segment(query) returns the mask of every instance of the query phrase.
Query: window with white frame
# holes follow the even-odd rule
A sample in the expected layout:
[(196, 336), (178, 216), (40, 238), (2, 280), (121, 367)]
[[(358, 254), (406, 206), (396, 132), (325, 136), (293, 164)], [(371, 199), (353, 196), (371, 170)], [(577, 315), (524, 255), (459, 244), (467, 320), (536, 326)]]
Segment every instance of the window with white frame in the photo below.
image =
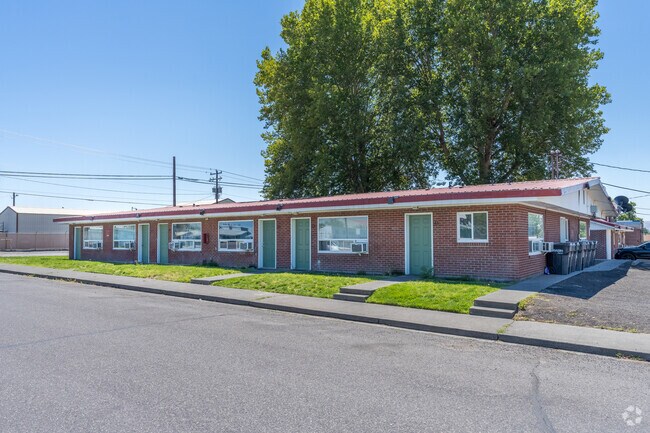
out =
[(587, 235), (587, 223), (584, 221), (580, 221), (579, 224), (579, 239), (582, 240), (586, 240), (588, 236)]
[(327, 217), (318, 219), (318, 240), (319, 252), (332, 253), (368, 253), (368, 216), (353, 216), (351, 217)]
[(544, 240), (544, 220), (543, 215), (539, 214), (532, 213), (528, 213), (528, 238), (529, 254), (535, 254), (540, 253), (542, 248), (542, 244)]
[(568, 242), (569, 240), (569, 223), (568, 219), (564, 217), (560, 217), (560, 242)]
[(83, 227), (83, 249), (102, 249), (103, 243), (103, 226), (93, 226), (89, 227)]
[(194, 222), (190, 223), (172, 223), (172, 240), (170, 243), (170, 249), (178, 251), (201, 251), (202, 243), (202, 227), (200, 222)]
[(136, 229), (136, 225), (113, 225), (113, 250), (130, 250), (135, 249)]
[(252, 220), (245, 220), (241, 221), (220, 221), (218, 225), (218, 236), (219, 240), (218, 251), (253, 251), (254, 240), (253, 225), (254, 225)]
[(488, 242), (488, 216), (487, 212), (459, 212), (457, 215), (457, 238), (458, 242)]

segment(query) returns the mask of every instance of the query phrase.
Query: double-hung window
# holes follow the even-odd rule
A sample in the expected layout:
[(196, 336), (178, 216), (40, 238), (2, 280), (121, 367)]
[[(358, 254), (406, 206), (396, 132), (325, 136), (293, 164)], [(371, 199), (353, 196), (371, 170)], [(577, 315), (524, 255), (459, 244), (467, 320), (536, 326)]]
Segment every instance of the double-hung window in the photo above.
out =
[(569, 240), (569, 223), (568, 219), (564, 217), (560, 217), (560, 242), (568, 242)]
[(318, 219), (318, 240), (319, 252), (334, 253), (368, 253), (368, 216), (354, 216), (352, 217), (327, 217)]
[(194, 222), (190, 223), (172, 223), (172, 242), (170, 242), (170, 249), (178, 251), (201, 251), (202, 243), (201, 237), (202, 235), (202, 228), (200, 222)]
[(588, 236), (587, 235), (587, 223), (584, 221), (580, 221), (579, 224), (579, 239), (582, 240), (586, 240)]
[(241, 221), (220, 221), (218, 225), (218, 232), (219, 242), (218, 251), (253, 251), (254, 237), (253, 228), (254, 224), (252, 220), (245, 220)]
[(457, 238), (458, 242), (480, 242), (484, 243), (488, 242), (488, 216), (487, 212), (459, 212), (457, 215)]
[(88, 227), (83, 227), (83, 249), (102, 249), (103, 243), (103, 226), (92, 226)]
[(537, 254), (541, 253), (542, 248), (542, 244), (544, 240), (544, 219), (542, 214), (528, 213), (528, 250), (529, 254)]
[(136, 229), (136, 225), (113, 225), (113, 249), (118, 250), (130, 250), (135, 249)]

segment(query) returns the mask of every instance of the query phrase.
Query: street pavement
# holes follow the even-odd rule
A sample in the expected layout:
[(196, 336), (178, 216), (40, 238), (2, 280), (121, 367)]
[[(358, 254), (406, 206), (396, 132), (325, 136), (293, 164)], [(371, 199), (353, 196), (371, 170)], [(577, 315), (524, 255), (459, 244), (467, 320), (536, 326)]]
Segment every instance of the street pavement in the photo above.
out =
[(443, 335), (238, 306), (5, 274), (0, 274), (0, 432), (467, 432), (650, 432), (650, 363)]

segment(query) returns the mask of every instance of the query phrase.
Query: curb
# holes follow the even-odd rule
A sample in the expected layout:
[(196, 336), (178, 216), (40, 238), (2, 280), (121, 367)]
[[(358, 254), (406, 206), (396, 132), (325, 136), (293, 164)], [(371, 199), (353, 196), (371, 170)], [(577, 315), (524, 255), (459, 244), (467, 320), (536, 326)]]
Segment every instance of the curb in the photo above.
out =
[(283, 304), (256, 299), (240, 299), (215, 295), (201, 294), (165, 289), (159, 289), (137, 285), (110, 282), (37, 273), (13, 269), (0, 269), (0, 273), (10, 274), (86, 284), (95, 286), (104, 287), (176, 297), (252, 307), (257, 308), (358, 322), (383, 325), (391, 327), (458, 336), (516, 344), (533, 346), (614, 357), (625, 356), (640, 358), (650, 362), (650, 352), (621, 349), (560, 341), (495, 332), (456, 328), (438, 325), (383, 318), (371, 315), (363, 315)]
[(628, 357), (641, 358), (646, 361), (650, 361), (650, 353), (646, 352), (641, 352), (632, 350), (618, 349), (573, 343), (528, 337), (510, 335), (506, 334), (501, 334), (498, 339), (503, 342), (523, 345), (527, 345), (576, 352), (613, 357)]

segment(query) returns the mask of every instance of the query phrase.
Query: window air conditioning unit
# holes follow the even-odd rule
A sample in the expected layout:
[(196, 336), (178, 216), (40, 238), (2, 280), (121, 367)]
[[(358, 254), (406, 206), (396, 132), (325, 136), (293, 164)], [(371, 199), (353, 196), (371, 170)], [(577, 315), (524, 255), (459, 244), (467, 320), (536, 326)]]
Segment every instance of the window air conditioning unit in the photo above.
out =
[(351, 249), (353, 253), (362, 253), (367, 252), (367, 244), (363, 243), (352, 243), (351, 245)]
[(171, 242), (169, 242), (168, 246), (171, 251), (176, 251), (177, 249), (177, 243), (173, 241)]
[(542, 242), (541, 249), (542, 252), (552, 252), (554, 249), (554, 242)]
[(591, 205), (590, 208), (590, 212), (592, 216), (592, 217), (596, 217), (598, 209), (599, 208), (595, 205)]

